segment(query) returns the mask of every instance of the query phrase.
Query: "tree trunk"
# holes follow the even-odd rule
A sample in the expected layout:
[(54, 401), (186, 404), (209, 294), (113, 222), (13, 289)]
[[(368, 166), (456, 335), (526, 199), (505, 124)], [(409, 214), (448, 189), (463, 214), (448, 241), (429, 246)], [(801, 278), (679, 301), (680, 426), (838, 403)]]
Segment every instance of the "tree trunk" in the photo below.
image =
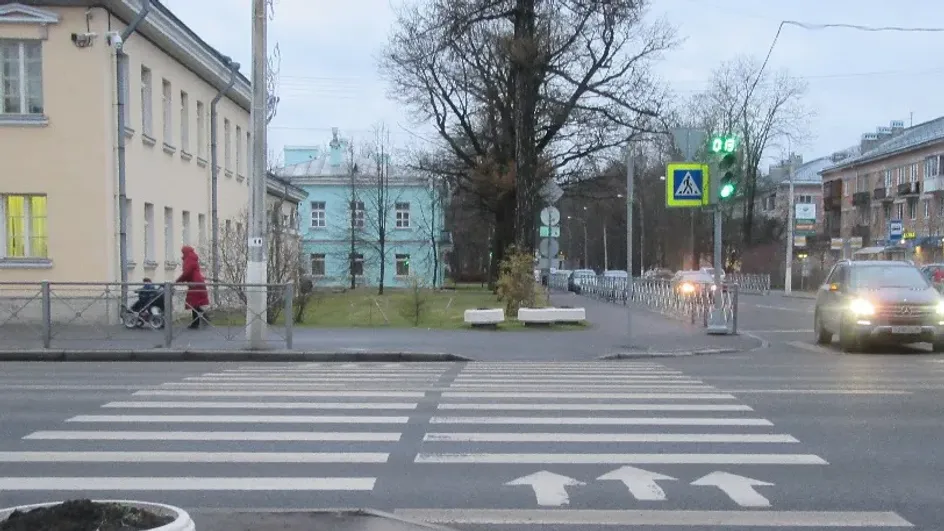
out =
[(488, 285), (490, 290), (494, 291), (500, 274), (500, 266), (505, 256), (506, 250), (515, 240), (516, 194), (509, 193), (500, 200), (495, 215), (495, 225), (492, 237), (492, 255), (489, 267)]
[(521, 251), (529, 251), (534, 249), (535, 231), (535, 202), (537, 198), (537, 147), (535, 143), (536, 116), (538, 97), (538, 50), (535, 37), (536, 31), (536, 0), (515, 0), (514, 40), (512, 50), (512, 79), (514, 84), (515, 138), (515, 170), (516, 210), (514, 233), (514, 241)]

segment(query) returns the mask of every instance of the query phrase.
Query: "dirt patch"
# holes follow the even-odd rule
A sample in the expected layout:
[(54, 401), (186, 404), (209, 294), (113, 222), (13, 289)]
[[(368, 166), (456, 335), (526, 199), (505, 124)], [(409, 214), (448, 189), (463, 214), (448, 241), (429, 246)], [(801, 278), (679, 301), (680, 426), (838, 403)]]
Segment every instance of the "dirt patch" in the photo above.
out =
[(27, 512), (15, 511), (4, 521), (0, 523), (0, 531), (145, 531), (155, 529), (172, 522), (174, 518), (155, 514), (148, 511), (124, 505), (96, 503), (89, 500), (70, 500), (54, 506), (34, 509)]

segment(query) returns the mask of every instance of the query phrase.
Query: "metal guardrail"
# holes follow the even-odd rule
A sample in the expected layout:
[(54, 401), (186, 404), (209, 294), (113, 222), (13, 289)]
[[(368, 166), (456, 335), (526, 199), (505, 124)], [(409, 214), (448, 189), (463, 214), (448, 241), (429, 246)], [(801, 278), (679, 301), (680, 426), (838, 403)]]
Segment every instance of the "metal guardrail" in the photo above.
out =
[[(574, 287), (575, 293), (598, 300), (624, 305), (633, 304), (664, 315), (702, 326), (707, 327), (709, 315), (714, 308), (716, 292), (714, 290), (701, 293), (685, 294), (678, 292), (670, 280), (634, 278), (632, 296), (630, 301), (627, 278), (599, 277), (583, 277)], [(741, 289), (737, 283), (723, 283), (720, 295), (722, 312), (730, 333), (736, 334), (738, 329), (738, 296)], [(568, 274), (556, 274), (551, 277), (550, 284), (551, 290), (568, 291)]]
[[(199, 328), (191, 330), (187, 326), (194, 323), (194, 313), (184, 304), (189, 285), (172, 283), (154, 284), (160, 294), (146, 300), (150, 304), (158, 303), (162, 308), (162, 326), (128, 327), (125, 322), (143, 284), (56, 282), (24, 283), (0, 282), (0, 348), (28, 349), (35, 348), (78, 348), (96, 350), (159, 348), (218, 349), (221, 342), (244, 342), (247, 323), (265, 319), (267, 323), (267, 347), (292, 349), (293, 339), (295, 290), (293, 285), (267, 285), (206, 283), (210, 303), (197, 317)], [(266, 289), (268, 310), (263, 314), (247, 312), (246, 295), (254, 290)]]
[(743, 293), (767, 295), (770, 291), (771, 287), (771, 276), (767, 274), (732, 273), (728, 275), (728, 281), (739, 286), (739, 291)]

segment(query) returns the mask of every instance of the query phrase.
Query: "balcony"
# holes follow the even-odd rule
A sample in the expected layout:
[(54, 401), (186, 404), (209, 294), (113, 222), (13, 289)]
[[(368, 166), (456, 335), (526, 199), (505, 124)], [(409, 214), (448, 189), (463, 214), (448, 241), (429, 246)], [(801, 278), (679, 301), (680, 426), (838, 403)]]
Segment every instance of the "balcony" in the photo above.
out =
[(889, 202), (893, 201), (894, 197), (893, 195), (889, 193), (891, 191), (887, 188), (883, 187), (873, 189), (873, 199), (877, 201), (885, 202)]
[(939, 193), (944, 192), (944, 175), (936, 175), (924, 179), (923, 184), (925, 192), (932, 193)]
[(842, 203), (841, 196), (837, 195), (823, 195), (823, 206), (825, 211), (837, 211), (841, 210)]
[(899, 196), (904, 197), (911, 196), (915, 196), (920, 194), (920, 182), (910, 182), (908, 183), (902, 183), (898, 185), (897, 191)]
[(437, 244), (442, 248), (448, 248), (452, 246), (452, 236), (450, 231), (442, 230), (444, 231), (440, 231), (439, 236), (437, 240)]
[(853, 206), (861, 207), (870, 205), (871, 199), (871, 194), (868, 192), (858, 192), (853, 194), (852, 198), (852, 202)]
[(852, 237), (861, 237), (863, 241), (863, 246), (867, 246), (870, 240), (870, 232), (871, 226), (862, 224), (858, 224), (854, 226), (853, 225), (851, 233)]

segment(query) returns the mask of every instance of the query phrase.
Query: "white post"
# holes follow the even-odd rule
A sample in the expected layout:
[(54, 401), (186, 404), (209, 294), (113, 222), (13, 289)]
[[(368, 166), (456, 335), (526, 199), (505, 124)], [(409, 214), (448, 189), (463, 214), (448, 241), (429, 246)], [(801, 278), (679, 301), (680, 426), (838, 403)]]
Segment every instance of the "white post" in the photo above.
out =
[(604, 219), (602, 236), (603, 240), (604, 254), (604, 271), (609, 270), (608, 250), (607, 229), (606, 223), (606, 219)]
[(784, 290), (786, 294), (792, 293), (792, 264), (793, 260), (794, 232), (795, 195), (794, 178), (794, 169), (793, 156), (791, 152), (788, 169), (789, 177), (788, 211), (787, 222), (785, 260), (785, 267)]
[(267, 218), (265, 208), (266, 180), (266, 134), (267, 100), (266, 73), (267, 66), (266, 41), (267, 21), (266, 0), (253, 0), (252, 17), (252, 106), (251, 116), (252, 136), (252, 170), (250, 176), (249, 234), (246, 282), (260, 287), (247, 290), (246, 330), (248, 347), (255, 350), (264, 348), (266, 336), (267, 282), (266, 231)]
[(634, 163), (635, 163), (632, 143), (627, 144), (627, 158), (626, 163), (627, 167), (626, 180), (627, 189), (626, 206), (627, 234), (627, 270), (628, 274), (627, 283), (627, 318), (626, 327), (627, 347), (632, 347), (632, 320), (634, 289), (632, 261), (633, 253), (633, 212), (634, 190)]

